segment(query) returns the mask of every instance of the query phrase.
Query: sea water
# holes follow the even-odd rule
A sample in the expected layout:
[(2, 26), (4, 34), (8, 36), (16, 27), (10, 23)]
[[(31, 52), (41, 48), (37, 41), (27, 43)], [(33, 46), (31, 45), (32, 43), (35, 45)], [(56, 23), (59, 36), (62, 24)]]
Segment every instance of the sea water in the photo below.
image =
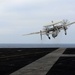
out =
[(0, 48), (75, 48), (75, 44), (0, 44)]

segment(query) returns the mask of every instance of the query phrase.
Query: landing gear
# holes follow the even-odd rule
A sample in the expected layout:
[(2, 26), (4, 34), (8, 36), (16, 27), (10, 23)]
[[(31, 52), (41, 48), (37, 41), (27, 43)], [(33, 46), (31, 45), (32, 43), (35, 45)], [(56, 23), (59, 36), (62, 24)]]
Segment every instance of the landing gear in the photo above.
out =
[(64, 34), (67, 35), (67, 33)]
[(50, 37), (47, 38), (52, 39)]
[(60, 28), (59, 31), (60, 33)]
[(67, 28), (68, 27), (64, 26), (65, 35), (67, 35), (67, 31), (66, 33)]
[(66, 29), (65, 31), (65, 35), (67, 35)]
[(50, 40), (49, 34), (46, 34), (48, 37)]

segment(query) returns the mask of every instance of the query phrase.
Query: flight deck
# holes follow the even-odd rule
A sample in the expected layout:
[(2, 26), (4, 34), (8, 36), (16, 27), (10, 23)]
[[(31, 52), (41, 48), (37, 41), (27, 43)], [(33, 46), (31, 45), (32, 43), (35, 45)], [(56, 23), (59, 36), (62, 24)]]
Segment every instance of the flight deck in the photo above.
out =
[[(2, 56), (5, 58), (0, 58), (1, 59), (0, 66), (1, 70), (0, 68), (0, 74), (3, 75), (75, 75), (75, 49), (73, 48), (60, 48), (52, 49), (48, 48), (44, 49), (41, 48), (38, 52), (38, 49), (34, 49), (33, 51), (29, 50), (29, 52), (27, 49), (27, 53), (25, 50), (25, 54), (22, 50), (23, 49), (18, 49), (17, 55), (15, 52), (16, 55), (12, 55), (8, 57)], [(10, 52), (9, 53), (10, 55)]]

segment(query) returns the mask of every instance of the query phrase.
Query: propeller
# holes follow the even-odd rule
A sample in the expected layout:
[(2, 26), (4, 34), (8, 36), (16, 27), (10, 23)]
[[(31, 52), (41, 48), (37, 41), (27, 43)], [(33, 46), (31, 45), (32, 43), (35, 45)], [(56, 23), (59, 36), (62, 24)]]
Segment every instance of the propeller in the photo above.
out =
[(65, 21), (64, 19), (61, 23), (63, 24), (61, 25), (66, 25), (66, 26), (70, 23), (67, 19)]

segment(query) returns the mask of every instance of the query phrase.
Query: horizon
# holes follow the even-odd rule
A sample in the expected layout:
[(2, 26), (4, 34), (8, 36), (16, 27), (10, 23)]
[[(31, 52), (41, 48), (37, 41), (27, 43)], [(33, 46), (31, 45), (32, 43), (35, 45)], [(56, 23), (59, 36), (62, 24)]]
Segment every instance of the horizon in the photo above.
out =
[(75, 44), (0, 44), (0, 48), (75, 48)]

